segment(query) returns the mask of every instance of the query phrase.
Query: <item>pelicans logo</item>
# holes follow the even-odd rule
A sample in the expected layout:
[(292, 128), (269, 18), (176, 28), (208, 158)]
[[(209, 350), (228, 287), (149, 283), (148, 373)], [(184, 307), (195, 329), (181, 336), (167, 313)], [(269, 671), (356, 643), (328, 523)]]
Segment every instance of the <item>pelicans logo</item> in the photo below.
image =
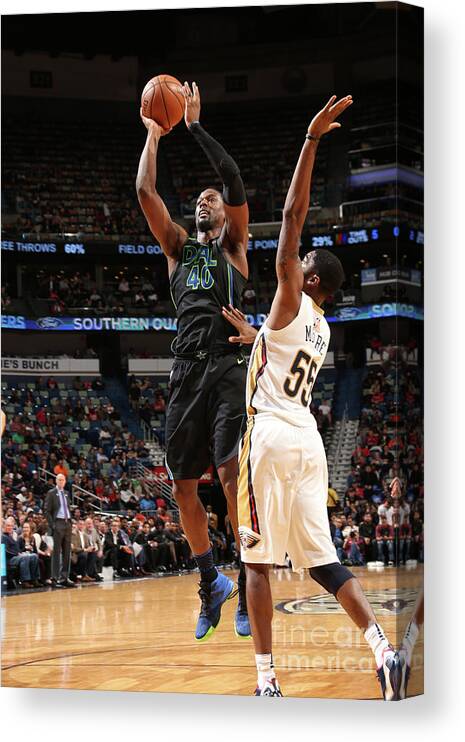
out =
[(249, 549), (254, 547), (261, 540), (261, 536), (250, 529), (244, 526), (240, 526), (238, 530), (239, 530), (239, 535), (242, 547), (245, 549)]
[[(371, 590), (364, 592), (376, 614), (392, 615), (401, 614), (408, 610), (412, 611), (418, 595), (418, 590), (407, 588), (399, 589)], [(344, 613), (343, 609), (332, 594), (310, 596), (295, 600), (291, 599), (282, 601), (274, 607), (285, 614), (297, 614), (301, 615), (310, 614), (339, 613)]]

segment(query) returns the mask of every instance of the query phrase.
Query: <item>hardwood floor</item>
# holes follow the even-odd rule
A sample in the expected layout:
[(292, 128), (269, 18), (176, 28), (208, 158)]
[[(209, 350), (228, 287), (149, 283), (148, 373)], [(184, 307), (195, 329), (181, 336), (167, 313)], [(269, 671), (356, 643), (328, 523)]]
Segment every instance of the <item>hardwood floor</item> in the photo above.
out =
[[(251, 695), (256, 679), (252, 641), (235, 638), (233, 623), (236, 598), (224, 605), (220, 626), (208, 643), (196, 643), (193, 635), (198, 609), (197, 586), (198, 574), (96, 584), (69, 590), (50, 591), (3, 597), (2, 681), (3, 686)], [(272, 582), (274, 598), (274, 659), (283, 693), (287, 696), (374, 699), (381, 697), (372, 654), (362, 636), (336, 602), (306, 575), (297, 575), (286, 569), (273, 570)], [(410, 569), (386, 569), (380, 572), (359, 568), (355, 570), (382, 626), (393, 644), (399, 644), (422, 582), (422, 568)], [(421, 633), (414, 654), (409, 696), (423, 692), (423, 637)]]

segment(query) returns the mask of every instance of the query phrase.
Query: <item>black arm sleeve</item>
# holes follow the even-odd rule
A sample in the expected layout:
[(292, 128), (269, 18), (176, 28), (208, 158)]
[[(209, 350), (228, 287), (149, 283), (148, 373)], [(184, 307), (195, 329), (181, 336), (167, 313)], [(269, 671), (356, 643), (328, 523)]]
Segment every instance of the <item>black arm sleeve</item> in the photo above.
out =
[(233, 159), (218, 142), (205, 131), (199, 122), (194, 122), (189, 126), (189, 130), (202, 148), (215, 171), (223, 183), (223, 198), (226, 204), (233, 206), (240, 206), (246, 202), (246, 195), (244, 186), (237, 163)]

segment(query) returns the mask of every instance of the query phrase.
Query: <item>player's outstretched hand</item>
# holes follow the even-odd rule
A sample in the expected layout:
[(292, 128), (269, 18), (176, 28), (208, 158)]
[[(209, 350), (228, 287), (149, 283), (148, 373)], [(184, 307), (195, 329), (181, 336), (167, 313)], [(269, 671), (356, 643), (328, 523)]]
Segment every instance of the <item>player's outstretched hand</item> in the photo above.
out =
[(223, 307), (222, 310), (223, 317), (231, 323), (239, 333), (239, 335), (231, 336), (229, 338), (229, 342), (233, 343), (252, 344), (254, 343), (257, 332), (248, 322), (245, 315), (236, 308), (235, 308), (230, 304), (227, 308)]
[(142, 112), (142, 108), (140, 108), (140, 116), (142, 121), (144, 125), (148, 131), (153, 132), (158, 139), (163, 136), (169, 133), (173, 129), (163, 129), (157, 122), (152, 119), (143, 116)]
[(184, 84), (182, 90), (185, 100), (185, 121), (187, 128), (192, 123), (200, 120), (200, 110), (201, 106), (200, 101), (200, 93), (196, 82), (192, 82), (192, 91), (187, 81)]
[(327, 133), (341, 127), (340, 123), (336, 121), (339, 115), (345, 111), (353, 102), (351, 94), (337, 101), (337, 96), (332, 95), (325, 107), (314, 117), (309, 126), (307, 133), (317, 138), (320, 138)]

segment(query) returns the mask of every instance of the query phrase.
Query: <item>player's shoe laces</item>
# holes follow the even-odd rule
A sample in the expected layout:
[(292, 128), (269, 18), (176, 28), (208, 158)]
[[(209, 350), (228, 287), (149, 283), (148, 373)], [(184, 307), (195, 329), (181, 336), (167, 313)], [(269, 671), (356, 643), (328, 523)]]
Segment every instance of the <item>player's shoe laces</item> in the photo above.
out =
[(276, 678), (273, 678), (265, 683), (261, 688), (257, 686), (254, 695), (257, 696), (283, 697), (280, 687)]
[(384, 652), (383, 664), (377, 671), (378, 678), (380, 682), (384, 700), (387, 701), (398, 701), (405, 697), (405, 688), (406, 664), (405, 657), (401, 656), (391, 647)]
[(216, 579), (212, 582), (201, 580), (199, 584), (199, 589), (198, 593), (201, 601), (201, 608), (195, 633), (195, 637), (197, 641), (206, 641), (212, 634), (218, 625), (221, 617), (221, 609), (224, 602), (237, 594), (237, 590), (233, 582), (220, 572)]
[(238, 605), (235, 616), (234, 623), (234, 629), (236, 637), (243, 639), (247, 639), (251, 638), (251, 629), (248, 614), (246, 596), (246, 584), (244, 580), (240, 580), (238, 583)]

